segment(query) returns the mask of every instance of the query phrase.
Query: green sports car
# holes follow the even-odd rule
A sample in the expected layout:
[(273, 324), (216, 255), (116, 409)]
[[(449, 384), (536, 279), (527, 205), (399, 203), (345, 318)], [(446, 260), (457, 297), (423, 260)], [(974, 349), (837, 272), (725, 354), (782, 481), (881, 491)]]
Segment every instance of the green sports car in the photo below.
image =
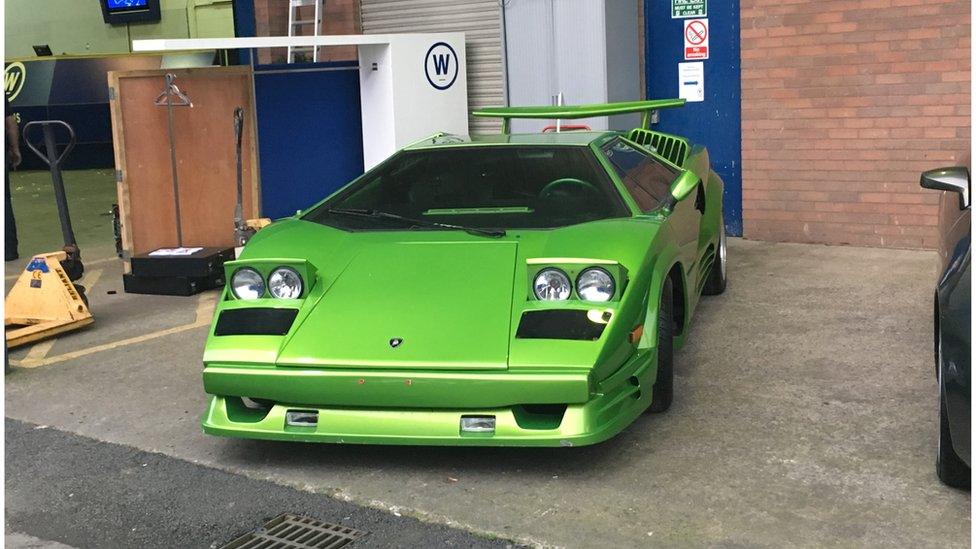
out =
[[(211, 396), (202, 427), (209, 434), (249, 438), (344, 443), (544, 446), (597, 444), (617, 434), (645, 410), (664, 412), (673, 400), (674, 350), (682, 345), (701, 294), (722, 293), (726, 284), (726, 247), (722, 208), (723, 182), (710, 167), (707, 150), (680, 137), (646, 129), (650, 111), (683, 105), (683, 99), (584, 106), (489, 108), (474, 114), (503, 118), (502, 134), (470, 138), (441, 133), (408, 146), (310, 209), (276, 222), (256, 234), (235, 261), (226, 264), (227, 287), (217, 305), (203, 359), (204, 390)], [(637, 112), (644, 113), (644, 125), (631, 131), (570, 131), (517, 135), (508, 133), (511, 118), (568, 119)]]

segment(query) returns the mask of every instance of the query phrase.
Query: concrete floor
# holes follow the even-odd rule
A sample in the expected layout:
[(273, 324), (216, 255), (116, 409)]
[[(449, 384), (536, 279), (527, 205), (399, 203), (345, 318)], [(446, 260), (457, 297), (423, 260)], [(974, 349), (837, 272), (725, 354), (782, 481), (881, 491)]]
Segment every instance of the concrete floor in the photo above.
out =
[[(934, 474), (937, 404), (931, 349), (930, 297), (935, 278), (935, 254), (926, 252), (764, 243), (730, 240), (730, 286), (724, 295), (705, 299), (697, 312), (689, 343), (677, 356), (676, 401), (668, 414), (642, 417), (617, 438), (596, 447), (546, 450), (368, 447), (267, 443), (203, 436), (198, 423), (205, 401), (200, 378), (200, 358), (214, 293), (188, 298), (122, 295), (118, 262), (107, 260), (88, 268), (102, 271), (90, 291), (96, 323), (88, 330), (10, 354), (24, 366), (6, 377), (6, 416), (165, 455), (370, 506), (531, 543), (572, 547), (695, 546), (969, 546), (969, 494), (941, 486)], [(8, 286), (21, 265), (7, 264)]]

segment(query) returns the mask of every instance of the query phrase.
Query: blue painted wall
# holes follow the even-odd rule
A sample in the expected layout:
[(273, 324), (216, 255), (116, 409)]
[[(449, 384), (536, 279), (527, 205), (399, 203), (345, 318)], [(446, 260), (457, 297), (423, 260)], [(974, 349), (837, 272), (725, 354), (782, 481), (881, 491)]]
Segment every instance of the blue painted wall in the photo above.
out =
[[(739, 0), (710, 0), (708, 6), (710, 59), (704, 60), (705, 101), (696, 103), (688, 103), (684, 108), (661, 111), (659, 123), (653, 129), (679, 134), (707, 147), (713, 167), (725, 183), (724, 203), (726, 228), (730, 235), (742, 236), (741, 122), (740, 29), (740, 11)], [(684, 61), (683, 19), (671, 19), (671, 2), (666, 0), (645, 0), (646, 78), (648, 98), (663, 98), (678, 97), (677, 63)]]
[(358, 64), (353, 62), (257, 66), (255, 70), (255, 90), (261, 187), (261, 215), (273, 218), (288, 216), (315, 203), (364, 172)]
[[(256, 25), (254, 4), (253, 0), (233, 0), (232, 4), (234, 24), (235, 37), (251, 37), (256, 36)], [(231, 51), (231, 64), (250, 64), (253, 53), (252, 50), (239, 49)]]
[(237, 37), (249, 37), (256, 36), (256, 25), (254, 4), (253, 0), (233, 0), (232, 4), (233, 12), (235, 35)]

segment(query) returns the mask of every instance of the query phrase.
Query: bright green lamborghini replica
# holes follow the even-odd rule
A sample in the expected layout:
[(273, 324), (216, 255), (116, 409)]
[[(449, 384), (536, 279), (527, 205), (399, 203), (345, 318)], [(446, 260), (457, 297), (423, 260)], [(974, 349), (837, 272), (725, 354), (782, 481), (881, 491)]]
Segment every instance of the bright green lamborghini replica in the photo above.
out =
[[(650, 111), (683, 105), (683, 99), (584, 106), (489, 108), (473, 114), (503, 118), (502, 134), (470, 138), (441, 133), (406, 147), (317, 205), (257, 232), (236, 261), (226, 263), (227, 286), (217, 306), (204, 356), (203, 386), (211, 398), (202, 426), (208, 434), (260, 439), (383, 444), (566, 446), (594, 444), (614, 436), (646, 410), (665, 411), (673, 400), (674, 350), (684, 342), (700, 295), (722, 293), (726, 284), (726, 244), (722, 209), (723, 181), (711, 170), (707, 150), (678, 136), (647, 130)], [(566, 119), (643, 112), (644, 126), (630, 131), (568, 131), (517, 135), (508, 133), (511, 118)]]

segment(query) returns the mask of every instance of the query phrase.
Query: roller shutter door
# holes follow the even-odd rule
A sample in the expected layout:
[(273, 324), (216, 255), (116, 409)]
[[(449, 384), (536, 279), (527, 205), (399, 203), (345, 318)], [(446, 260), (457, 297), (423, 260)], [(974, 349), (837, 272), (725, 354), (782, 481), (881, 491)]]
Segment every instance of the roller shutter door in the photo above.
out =
[[(504, 87), (501, 38), (501, 16), (499, 0), (361, 0), (362, 30), (367, 34), (434, 32), (464, 32), (466, 39), (469, 111), (480, 107), (504, 104)], [(501, 128), (498, 120), (469, 118), (469, 129), (471, 133), (495, 133)]]

